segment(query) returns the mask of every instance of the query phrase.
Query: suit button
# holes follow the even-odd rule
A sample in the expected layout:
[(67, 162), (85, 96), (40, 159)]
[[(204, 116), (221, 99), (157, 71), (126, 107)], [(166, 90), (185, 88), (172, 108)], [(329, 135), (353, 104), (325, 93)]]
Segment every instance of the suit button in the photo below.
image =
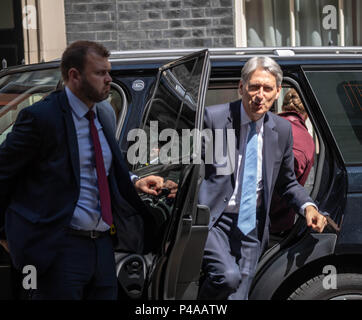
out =
[(226, 196), (224, 199), (224, 202), (227, 202), (228, 200), (228, 198)]
[(216, 217), (212, 217), (212, 221), (215, 221), (216, 219)]

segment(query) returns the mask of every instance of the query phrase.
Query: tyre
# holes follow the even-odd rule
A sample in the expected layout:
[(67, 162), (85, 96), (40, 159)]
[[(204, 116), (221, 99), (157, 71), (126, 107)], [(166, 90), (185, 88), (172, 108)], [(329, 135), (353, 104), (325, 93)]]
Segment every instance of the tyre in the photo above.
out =
[(315, 277), (309, 280), (302, 285), (289, 296), (288, 300), (362, 300), (362, 274), (354, 273), (337, 273), (334, 279), (326, 278), (327, 276), (323, 274)]

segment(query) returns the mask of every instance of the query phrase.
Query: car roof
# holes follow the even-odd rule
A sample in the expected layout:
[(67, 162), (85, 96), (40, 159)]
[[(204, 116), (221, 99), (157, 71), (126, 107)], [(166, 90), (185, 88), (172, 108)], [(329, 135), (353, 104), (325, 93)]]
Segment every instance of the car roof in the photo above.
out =
[[(276, 59), (285, 58), (289, 59), (293, 57), (298, 58), (320, 57), (326, 59), (336, 57), (346, 57), (346, 58), (359, 56), (362, 59), (362, 47), (254, 47), (256, 48), (246, 47), (244, 48), (241, 47), (237, 48), (208, 48), (211, 60), (220, 60), (241, 59), (246, 60), (251, 57), (259, 55), (266, 55)], [(115, 51), (111, 52), (111, 60), (125, 60), (129, 61), (143, 59), (155, 61), (158, 59), (176, 59), (188, 54), (205, 49), (197, 49), (173, 49), (151, 50), (119, 51)]]
[[(341, 65), (346, 64), (362, 64), (362, 46), (356, 47), (331, 47), (259, 47), (253, 48), (249, 47), (229, 48), (209, 48), (210, 58), (212, 65), (221, 67), (224, 65), (230, 66), (235, 65), (239, 66), (245, 63), (250, 57), (264, 55), (274, 58), (280, 65), (312, 65), (335, 64)], [(112, 70), (123, 69), (154, 69), (164, 64), (177, 59), (181, 57), (205, 49), (195, 48), (187, 49), (171, 49), (149, 50), (123, 51), (112, 51), (109, 59), (112, 64)], [(16, 66), (1, 70), (0, 76), (5, 72), (20, 72), (33, 69), (54, 68), (59, 67), (60, 58), (49, 62)]]

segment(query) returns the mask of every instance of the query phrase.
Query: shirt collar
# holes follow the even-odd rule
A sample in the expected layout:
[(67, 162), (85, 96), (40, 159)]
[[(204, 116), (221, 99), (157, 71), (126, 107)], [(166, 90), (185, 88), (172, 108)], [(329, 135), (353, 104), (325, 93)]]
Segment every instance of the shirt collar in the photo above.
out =
[[(247, 114), (241, 101), (241, 126), (247, 125), (252, 121)], [(262, 129), (264, 121), (265, 113), (261, 118), (256, 121), (256, 130), (258, 133)]]
[(67, 95), (70, 106), (72, 110), (77, 117), (79, 119), (80, 119), (86, 115), (89, 110), (95, 111), (95, 118), (97, 114), (95, 104), (94, 105), (91, 109), (89, 109), (87, 105), (82, 101), (66, 86), (65, 87), (66, 95)]

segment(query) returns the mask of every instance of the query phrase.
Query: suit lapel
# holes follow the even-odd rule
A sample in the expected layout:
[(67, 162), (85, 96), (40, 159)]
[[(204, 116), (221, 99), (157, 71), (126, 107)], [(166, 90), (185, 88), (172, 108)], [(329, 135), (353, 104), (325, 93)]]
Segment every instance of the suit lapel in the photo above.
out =
[(228, 119), (226, 125), (226, 129), (234, 129), (235, 131), (235, 138), (236, 136), (235, 143), (236, 143), (235, 148), (235, 166), (233, 175), (234, 181), (235, 183), (236, 179), (236, 175), (238, 166), (238, 162), (240, 150), (239, 151), (240, 145), (240, 134), (241, 118), (241, 114), (240, 110), (241, 106), (241, 100), (238, 100), (231, 103), (230, 104), (230, 111)]
[(73, 171), (75, 176), (78, 189), (80, 188), (80, 167), (79, 156), (78, 141), (75, 128), (70, 106), (64, 89), (59, 97), (60, 101), (60, 105), (63, 111), (65, 126), (66, 127), (67, 139)]
[(267, 186), (264, 189), (265, 200), (265, 204), (268, 204), (269, 199), (271, 195), (270, 194), (271, 189), (272, 177), (274, 169), (275, 158), (276, 152), (278, 148), (278, 133), (275, 129), (275, 125), (274, 121), (270, 116), (268, 112), (265, 116), (264, 127), (264, 132), (263, 155), (263, 175), (265, 180), (264, 186)]

